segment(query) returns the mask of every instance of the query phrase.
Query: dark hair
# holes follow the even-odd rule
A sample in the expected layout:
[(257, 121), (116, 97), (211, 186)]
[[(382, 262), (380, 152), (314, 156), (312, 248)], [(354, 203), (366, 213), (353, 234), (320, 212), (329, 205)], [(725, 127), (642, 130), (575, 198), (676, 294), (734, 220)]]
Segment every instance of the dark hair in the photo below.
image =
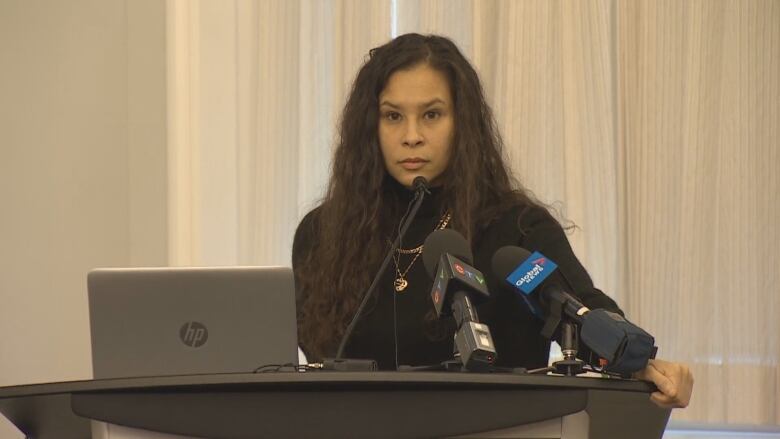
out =
[(299, 339), (306, 353), (315, 358), (333, 354), (338, 342), (379, 265), (405, 207), (394, 191), (387, 189), (391, 179), (385, 167), (378, 140), (379, 96), (393, 72), (426, 63), (447, 76), (454, 101), (454, 134), (449, 163), (440, 180), (442, 184), (442, 209), (452, 212), (451, 226), (470, 240), (477, 238), (482, 230), (501, 213), (515, 206), (535, 204), (527, 193), (511, 175), (503, 159), (503, 144), (476, 71), (450, 39), (433, 35), (406, 34), (370, 51), (368, 58), (358, 73), (343, 111), (327, 192), (317, 212), (313, 234), (317, 241), (296, 269), (299, 289), (306, 295), (299, 307)]

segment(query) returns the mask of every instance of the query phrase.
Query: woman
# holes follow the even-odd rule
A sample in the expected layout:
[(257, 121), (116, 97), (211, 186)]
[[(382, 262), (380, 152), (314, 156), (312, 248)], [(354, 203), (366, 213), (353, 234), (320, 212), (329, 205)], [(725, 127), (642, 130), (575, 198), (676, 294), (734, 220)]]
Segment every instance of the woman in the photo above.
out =
[[(585, 305), (622, 313), (613, 300), (594, 287), (586, 271), (577, 260), (559, 223), (513, 179), (502, 157), (503, 145), (476, 71), (448, 38), (407, 34), (372, 50), (356, 79), (342, 115), (329, 186), (322, 203), (302, 220), (294, 237), (293, 256), (299, 312), (299, 341), (310, 360), (333, 355), (347, 326), (393, 240), (414, 193), (410, 190), (414, 177), (424, 176), (434, 188), (415, 218), (363, 317), (358, 323), (344, 354), (350, 358), (374, 358), (382, 369), (396, 369), (398, 365), (437, 364), (452, 357), (454, 325), (452, 319), (436, 319), (429, 295), (431, 284), (421, 261), (422, 243), (432, 231), (447, 227), (458, 231), (470, 241), (474, 254), (474, 266), (486, 274), (492, 298), (479, 308), (480, 319), (490, 327), (498, 355), (498, 365), (534, 368), (546, 366), (550, 343), (539, 335), (543, 323), (534, 317), (520, 299), (491, 275), (490, 260), (497, 249), (508, 244), (539, 251), (556, 261)], [(652, 397), (663, 406), (687, 406), (692, 380), (687, 367), (655, 360), (639, 377), (655, 381), (661, 390)]]

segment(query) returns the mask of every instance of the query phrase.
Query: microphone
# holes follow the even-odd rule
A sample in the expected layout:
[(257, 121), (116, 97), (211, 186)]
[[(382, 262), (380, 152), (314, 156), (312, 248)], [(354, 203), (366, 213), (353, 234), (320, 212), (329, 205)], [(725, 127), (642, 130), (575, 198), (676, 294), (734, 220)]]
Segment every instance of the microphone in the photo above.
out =
[(385, 272), (394, 253), (410, 225), (416, 216), (426, 194), (430, 194), (427, 179), (422, 176), (417, 176), (413, 181), (413, 186), (415, 193), (412, 203), (413, 203), (408, 215), (399, 228), (399, 233), (395, 239), (368, 289), (367, 289), (359, 306), (343, 335), (339, 345), (335, 359), (327, 359), (323, 362), (327, 365), (335, 365), (332, 369), (339, 370), (377, 370), (376, 362), (372, 360), (364, 360), (344, 359), (342, 358), (344, 350), (358, 321), (384, 272)]
[(426, 194), (430, 194), (429, 186), (428, 182), (426, 178), (422, 176), (418, 176), (413, 179), (412, 187), (414, 192), (417, 193), (421, 191), (425, 192)]
[(426, 238), (423, 251), (423, 262), (429, 276), (434, 282), (431, 292), (431, 296), (437, 316), (453, 315), (456, 322), (455, 347), (464, 369), (472, 371), (486, 371), (491, 367), (497, 356), (491, 334), (488, 326), (480, 322), (473, 302), (484, 302), (489, 296), (484, 276), (481, 272), (470, 265), (473, 257), (467, 241), (454, 230), (445, 229), (435, 231)]
[[(543, 282), (557, 270), (558, 265), (538, 252), (531, 253), (524, 248), (513, 246), (506, 246), (499, 249), (492, 258), (492, 266), (494, 274), (511, 285), (522, 294), (520, 295), (529, 306), (532, 312), (539, 318), (548, 321), (541, 333), (546, 338), (551, 338), (561, 319), (550, 319), (551, 313), (555, 313), (557, 309), (551, 309), (551, 304), (560, 304), (562, 312), (577, 323), (582, 323), (582, 316), (591, 310), (561, 288), (555, 278)], [(560, 317), (560, 314), (553, 314), (554, 317)]]
[(584, 344), (600, 357), (598, 365), (611, 372), (626, 375), (645, 368), (649, 359), (654, 358), (657, 349), (654, 345), (654, 337), (618, 314), (601, 309), (591, 310), (563, 288), (556, 279), (562, 279), (570, 291), (574, 291), (563, 276), (556, 272), (557, 266), (553, 261), (538, 252), (531, 253), (525, 249), (513, 246), (506, 246), (498, 250), (493, 256), (492, 263), (494, 274), (516, 289), (531, 307), (534, 313), (546, 321), (541, 335), (550, 339), (563, 317), (580, 326), (580, 337)]

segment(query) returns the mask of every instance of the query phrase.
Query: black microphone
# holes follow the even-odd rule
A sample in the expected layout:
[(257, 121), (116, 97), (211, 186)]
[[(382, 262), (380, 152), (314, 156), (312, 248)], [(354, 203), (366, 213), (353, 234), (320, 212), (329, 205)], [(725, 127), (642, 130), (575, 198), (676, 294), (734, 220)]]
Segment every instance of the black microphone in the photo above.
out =
[(437, 316), (453, 315), (456, 322), (455, 347), (464, 369), (472, 371), (488, 371), (497, 357), (491, 334), (487, 325), (480, 323), (474, 303), (484, 302), (489, 296), (484, 275), (471, 265), (473, 257), (467, 241), (454, 230), (445, 229), (435, 231), (425, 240), (423, 252), (423, 260), (427, 273), (433, 281), (431, 296)]
[[(358, 369), (367, 370), (376, 370), (376, 362), (372, 360), (368, 362), (365, 360), (354, 360), (342, 359), (343, 352), (359, 319), (363, 312), (379, 281), (386, 270), (393, 255), (410, 225), (416, 216), (426, 194), (430, 193), (427, 180), (422, 176), (417, 176), (413, 181), (413, 186), (415, 193), (409, 213), (405, 220), (399, 228), (399, 233), (391, 246), (373, 280), (366, 292), (364, 293), (363, 298), (356, 312), (345, 331), (340, 342), (335, 359), (326, 359), (325, 364), (332, 364), (336, 370), (354, 370)], [(344, 363), (354, 362), (354, 366), (349, 364)]]
[(597, 365), (611, 372), (626, 375), (644, 368), (650, 358), (654, 358), (657, 350), (654, 346), (654, 337), (618, 314), (601, 309), (590, 310), (562, 287), (559, 279), (563, 279), (569, 291), (573, 291), (565, 277), (556, 272), (557, 266), (553, 261), (538, 252), (531, 253), (527, 250), (519, 247), (507, 246), (498, 250), (493, 256), (492, 263), (494, 274), (516, 289), (536, 314), (546, 320), (542, 333), (545, 338), (550, 338), (564, 317), (579, 325), (581, 341), (600, 357)]
[(430, 194), (429, 186), (428, 182), (426, 178), (422, 176), (418, 176), (413, 179), (412, 187), (414, 192), (417, 193), (421, 191), (425, 192), (426, 194)]
[[(557, 266), (553, 261), (538, 252), (532, 253), (523, 248), (515, 246), (506, 246), (499, 249), (492, 258), (492, 268), (494, 273), (498, 278), (503, 279), (517, 290), (523, 293), (521, 297), (537, 317), (548, 321), (541, 333), (546, 338), (551, 338), (561, 319), (550, 319), (552, 313), (556, 312), (556, 307), (551, 305), (561, 304), (560, 310), (577, 323), (582, 323), (582, 316), (591, 310), (562, 288), (559, 282), (560, 274), (546, 280), (556, 272)], [(551, 317), (561, 317), (554, 314)]]

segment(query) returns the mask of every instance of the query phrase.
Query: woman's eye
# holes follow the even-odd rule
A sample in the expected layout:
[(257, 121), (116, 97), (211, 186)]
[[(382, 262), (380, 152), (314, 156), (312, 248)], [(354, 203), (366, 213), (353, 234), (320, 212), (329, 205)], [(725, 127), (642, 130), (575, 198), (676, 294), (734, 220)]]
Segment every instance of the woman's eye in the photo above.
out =
[(439, 111), (429, 111), (424, 114), (425, 119), (430, 120), (434, 120), (440, 117), (440, 115), (441, 115)]
[(401, 119), (401, 115), (399, 113), (395, 112), (389, 112), (385, 114), (385, 118), (390, 121), (398, 121)]

